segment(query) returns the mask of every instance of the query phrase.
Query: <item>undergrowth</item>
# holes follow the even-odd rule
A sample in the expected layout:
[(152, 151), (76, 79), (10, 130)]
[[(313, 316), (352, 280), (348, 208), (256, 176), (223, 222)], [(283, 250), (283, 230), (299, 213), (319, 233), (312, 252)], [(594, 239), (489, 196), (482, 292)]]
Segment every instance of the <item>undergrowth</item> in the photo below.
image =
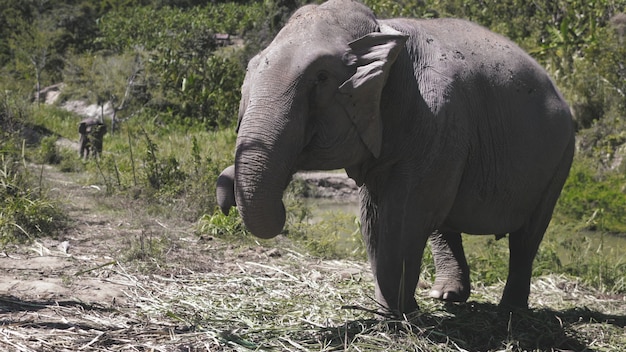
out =
[(35, 181), (31, 178), (24, 165), (2, 152), (0, 159), (0, 243), (4, 244), (12, 242), (24, 242), (42, 236), (51, 236), (62, 226), (64, 216), (56, 202), (48, 197), (40, 185), (36, 185)]
[(626, 233), (626, 184), (626, 174), (618, 171), (610, 171), (601, 174), (594, 170), (591, 161), (587, 159), (578, 158), (574, 163), (570, 171), (570, 175), (565, 184), (556, 209), (557, 217), (565, 217), (571, 219), (579, 219), (585, 222), (586, 229), (597, 230), (601, 232)]
[[(5, 123), (0, 132), (0, 244), (15, 242), (25, 242), (41, 236), (47, 236), (54, 235), (56, 231), (64, 226), (64, 215), (57, 203), (47, 195), (46, 191), (42, 185), (41, 172), (35, 174), (34, 170), (27, 167), (25, 156), (25, 144), (13, 134), (7, 120), (1, 121)], [(5, 104), (0, 112), (4, 119), (10, 119), (16, 107), (9, 104), (9, 100), (2, 99)]]

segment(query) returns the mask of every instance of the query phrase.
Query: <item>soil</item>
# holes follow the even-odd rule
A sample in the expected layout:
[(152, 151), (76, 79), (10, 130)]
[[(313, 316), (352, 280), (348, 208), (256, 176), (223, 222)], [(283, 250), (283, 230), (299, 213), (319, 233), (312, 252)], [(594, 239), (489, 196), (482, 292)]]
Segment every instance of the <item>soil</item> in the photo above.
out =
[(126, 237), (136, 229), (129, 228), (128, 219), (96, 210), (97, 206), (94, 196), (103, 191), (96, 186), (83, 186), (69, 179), (68, 175), (57, 172), (49, 166), (44, 166), (44, 176), (54, 196), (58, 196), (67, 208), (71, 227), (57, 239), (44, 237), (28, 245), (12, 245), (5, 248), (0, 258), (0, 293), (23, 301), (32, 300), (44, 301), (67, 300), (76, 300), (82, 302), (98, 302), (102, 304), (114, 303), (119, 305), (123, 300), (122, 287), (106, 278), (73, 279), (76, 274), (113, 261), (115, 249), (119, 250)]
[[(203, 239), (193, 235), (193, 223), (177, 218), (168, 216), (152, 217), (142, 213), (143, 204), (118, 204), (125, 209), (105, 209), (117, 206), (109, 203), (114, 200), (104, 197), (104, 190), (96, 185), (86, 185), (72, 179), (72, 174), (62, 173), (47, 164), (44, 168), (44, 176), (53, 197), (58, 197), (67, 209), (70, 226), (68, 230), (57, 238), (42, 238), (30, 245), (11, 245), (0, 254), (0, 296), (5, 294), (21, 300), (74, 300), (86, 303), (121, 305), (125, 303), (124, 286), (119, 278), (109, 277), (83, 278), (82, 274), (99, 267), (115, 264), (116, 258), (130, 253), (125, 253), (134, 242), (149, 241), (145, 238), (159, 238), (164, 235), (174, 242), (180, 242), (185, 245), (171, 244), (166, 260), (171, 270), (176, 271), (177, 265), (193, 270), (215, 270), (215, 259), (194, 253), (192, 249), (201, 247)], [(356, 199), (357, 185), (343, 173), (314, 172), (301, 174), (297, 176), (318, 189), (317, 197), (333, 197), (343, 199)], [(249, 253), (238, 253), (239, 257), (262, 257), (262, 248), (250, 248)], [(225, 270), (220, 263), (219, 270)]]
[[(350, 288), (340, 294), (333, 290), (331, 295), (341, 296), (340, 302), (371, 302), (370, 295), (357, 299), (348, 295), (373, 292), (371, 274), (366, 263), (345, 261), (324, 261), (294, 252), (279, 239), (270, 248), (252, 240), (235, 244), (217, 237), (195, 235), (194, 224), (180, 214), (155, 210), (151, 204), (125, 197), (107, 197), (101, 187), (87, 183), (80, 174), (61, 173), (52, 167), (43, 166), (43, 178), (52, 196), (60, 200), (68, 213), (68, 228), (61, 234), (42, 237), (30, 244), (5, 246), (0, 254), (0, 351), (196, 351), (253, 350), (261, 347), (233, 348), (233, 341), (244, 347), (248, 341), (237, 339), (237, 326), (256, 326), (248, 320), (255, 311), (272, 312), (267, 306), (279, 297), (303, 294), (292, 298), (305, 308), (310, 290), (323, 290), (333, 286)], [(549, 277), (534, 285), (549, 284), (556, 287), (548, 306), (564, 301), (578, 302), (582, 296), (595, 296), (596, 303), (585, 303), (587, 321), (610, 321), (608, 325), (586, 325), (594, 336), (610, 332), (602, 343), (618, 347), (623, 339), (620, 334), (624, 321), (623, 297), (602, 297), (579, 289), (570, 281)], [(312, 185), (327, 185), (319, 194), (354, 197), (356, 188), (342, 173), (298, 175)], [(347, 324), (326, 321), (324, 316), (338, 307), (334, 305), (323, 308), (324, 315), (306, 317), (305, 323), (318, 327)], [(195, 314), (212, 324), (219, 333), (194, 331)], [(502, 288), (481, 290), (479, 294), (496, 303)], [(572, 326), (583, 320), (575, 309), (566, 322)], [(220, 297), (225, 297), (224, 308), (213, 311), (208, 308)], [(290, 287), (289, 293), (266, 287), (275, 282), (278, 287)], [(188, 307), (184, 318), (174, 309), (175, 305)], [(253, 298), (248, 292), (260, 296), (246, 308), (245, 301)], [(192, 293), (202, 298), (204, 307), (192, 300)], [(276, 350), (306, 350), (290, 346)], [(273, 344), (284, 347), (279, 336)], [(544, 302), (532, 301), (533, 306), (543, 306)], [(552, 296), (534, 296), (542, 301)], [(544, 288), (533, 288), (535, 292), (548, 290)], [(489, 309), (482, 319), (492, 315)], [(303, 312), (295, 321), (302, 321)], [(295, 331), (291, 337), (303, 334)], [(237, 325), (237, 317), (244, 323)], [(263, 342), (265, 336), (256, 339)]]
[[(267, 263), (282, 255), (278, 250), (254, 245), (238, 249), (214, 237), (201, 237), (194, 234), (193, 223), (169, 214), (151, 215), (148, 204), (105, 196), (102, 187), (83, 183), (79, 175), (62, 173), (49, 166), (44, 166), (43, 177), (53, 198), (58, 198), (68, 212), (68, 229), (54, 237), (42, 237), (29, 244), (7, 244), (0, 253), (0, 350), (13, 350), (13, 341), (30, 340), (27, 336), (16, 337), (21, 328), (34, 327), (50, 332), (52, 328), (63, 329), (80, 326), (85, 330), (96, 329), (99, 324), (84, 322), (86, 312), (102, 311), (106, 312), (137, 308), (136, 298), (129, 298), (129, 293), (138, 283), (128, 278), (139, 276), (145, 281), (157, 273), (164, 276), (218, 271), (222, 273), (242, 270), (231, 258), (260, 263)], [(57, 347), (45, 348), (45, 343), (35, 341), (32, 349), (23, 345), (15, 350), (58, 350)], [(12, 328), (16, 329), (12, 338), (6, 334)], [(71, 311), (65, 310), (62, 315), (58, 309), (71, 307)]]
[[(247, 270), (263, 271), (264, 265), (280, 265), (288, 261), (286, 249), (269, 248), (254, 242), (234, 245), (223, 239), (193, 234), (195, 223), (175, 214), (151, 210), (151, 205), (141, 201), (106, 196), (103, 187), (87, 183), (80, 174), (60, 172), (52, 166), (32, 166), (42, 177), (51, 196), (61, 202), (68, 215), (68, 227), (63, 233), (39, 238), (32, 243), (6, 245), (0, 253), (0, 350), (39, 351), (75, 350), (98, 338), (100, 332), (112, 330), (122, 335), (120, 341), (128, 338), (128, 324), (141, 325), (141, 333), (134, 337), (136, 345), (160, 339), (146, 332), (173, 329), (171, 321), (134, 321), (141, 315), (141, 299), (132, 293), (152, 279), (195, 277), (207, 273), (223, 275), (240, 272), (251, 262)], [(331, 175), (341, 181), (342, 186), (329, 187), (334, 193), (347, 195), (354, 190), (344, 175)], [(332, 271), (336, 274), (350, 276), (355, 274), (355, 269), (339, 270), (321, 265), (316, 272)], [(125, 350), (119, 341), (114, 347), (100, 341), (98, 350)], [(323, 174), (304, 176), (318, 184)], [(110, 327), (120, 315), (125, 317), (126, 322)], [(309, 269), (317, 265), (314, 260), (302, 266)], [(260, 272), (261, 277), (275, 275), (272, 268), (269, 273)], [(73, 147), (72, 141), (60, 141), (66, 147)], [(368, 275), (364, 264), (357, 272)]]

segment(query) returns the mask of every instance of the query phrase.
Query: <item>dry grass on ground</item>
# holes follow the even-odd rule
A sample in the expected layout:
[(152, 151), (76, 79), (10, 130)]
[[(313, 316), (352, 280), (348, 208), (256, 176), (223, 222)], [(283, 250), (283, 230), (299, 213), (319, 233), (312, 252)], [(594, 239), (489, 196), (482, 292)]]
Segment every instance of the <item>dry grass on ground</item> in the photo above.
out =
[(99, 189), (78, 184), (48, 169), (53, 188), (67, 203), (75, 225), (59, 239), (44, 239), (32, 245), (7, 247), (0, 259), (0, 351), (242, 351), (255, 350), (330, 351), (339, 350), (362, 351), (517, 351), (525, 350), (560, 351), (614, 351), (626, 345), (626, 299), (622, 296), (609, 296), (580, 284), (574, 279), (561, 276), (544, 276), (533, 281), (530, 310), (509, 314), (498, 311), (496, 304), (502, 289), (502, 284), (488, 287), (476, 285), (469, 303), (448, 305), (425, 298), (425, 291), (418, 291), (421, 312), (401, 320), (384, 319), (373, 312), (378, 308), (373, 300), (373, 284), (367, 263), (344, 260), (324, 261), (286, 248), (284, 239), (258, 244), (253, 241), (228, 242), (218, 238), (203, 238), (193, 235), (190, 225), (168, 215), (151, 215), (142, 210), (144, 206), (101, 197)]
[[(460, 351), (493, 350), (533, 350), (612, 351), (626, 343), (624, 303), (580, 286), (570, 279), (550, 276), (534, 280), (533, 310), (508, 315), (500, 313), (495, 305), (500, 287), (480, 287), (469, 304), (447, 306), (425, 299), (421, 300), (422, 312), (405, 320), (376, 319), (376, 315), (364, 309), (376, 308), (371, 298), (372, 284), (365, 264), (346, 261), (321, 262), (296, 253), (278, 251), (267, 257), (262, 252), (254, 262), (247, 258), (213, 262), (219, 267), (207, 273), (188, 270), (142, 273), (120, 263), (111, 264), (80, 275), (78, 279), (100, 279), (104, 285), (117, 285), (122, 295), (108, 302), (78, 300), (72, 296), (48, 298), (1, 296), (2, 324), (0, 342), (7, 350), (26, 351), (71, 351), (80, 350), (103, 351), (151, 350), (159, 351), (232, 350), (350, 350), (359, 351), (396, 350)], [(81, 285), (77, 282), (65, 285)]]

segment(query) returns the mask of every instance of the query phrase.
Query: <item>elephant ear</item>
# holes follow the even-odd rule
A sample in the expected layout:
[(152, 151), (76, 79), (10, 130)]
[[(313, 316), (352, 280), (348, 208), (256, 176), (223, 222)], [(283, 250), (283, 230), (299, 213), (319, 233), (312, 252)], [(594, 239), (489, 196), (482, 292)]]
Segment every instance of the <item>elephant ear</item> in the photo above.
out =
[(80, 134), (86, 134), (88, 132), (87, 127), (88, 127), (86, 122), (81, 122), (80, 121), (78, 130)]
[(340, 86), (337, 98), (343, 105), (357, 129), (363, 142), (376, 158), (380, 155), (382, 144), (382, 123), (380, 115), (380, 103), (382, 92), (391, 68), (406, 41), (408, 36), (386, 25), (381, 25), (381, 31), (370, 33), (348, 44), (350, 49), (344, 57), (347, 65), (357, 65), (356, 73)]

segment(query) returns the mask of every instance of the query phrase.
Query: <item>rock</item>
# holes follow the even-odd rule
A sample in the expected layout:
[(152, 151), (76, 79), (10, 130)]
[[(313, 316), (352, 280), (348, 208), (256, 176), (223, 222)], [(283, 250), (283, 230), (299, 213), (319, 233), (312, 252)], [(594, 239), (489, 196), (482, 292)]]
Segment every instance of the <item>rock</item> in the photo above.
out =
[(344, 173), (334, 172), (300, 172), (293, 177), (303, 180), (315, 189), (314, 197), (319, 198), (329, 198), (345, 200), (352, 200), (356, 201), (358, 198), (358, 185)]

